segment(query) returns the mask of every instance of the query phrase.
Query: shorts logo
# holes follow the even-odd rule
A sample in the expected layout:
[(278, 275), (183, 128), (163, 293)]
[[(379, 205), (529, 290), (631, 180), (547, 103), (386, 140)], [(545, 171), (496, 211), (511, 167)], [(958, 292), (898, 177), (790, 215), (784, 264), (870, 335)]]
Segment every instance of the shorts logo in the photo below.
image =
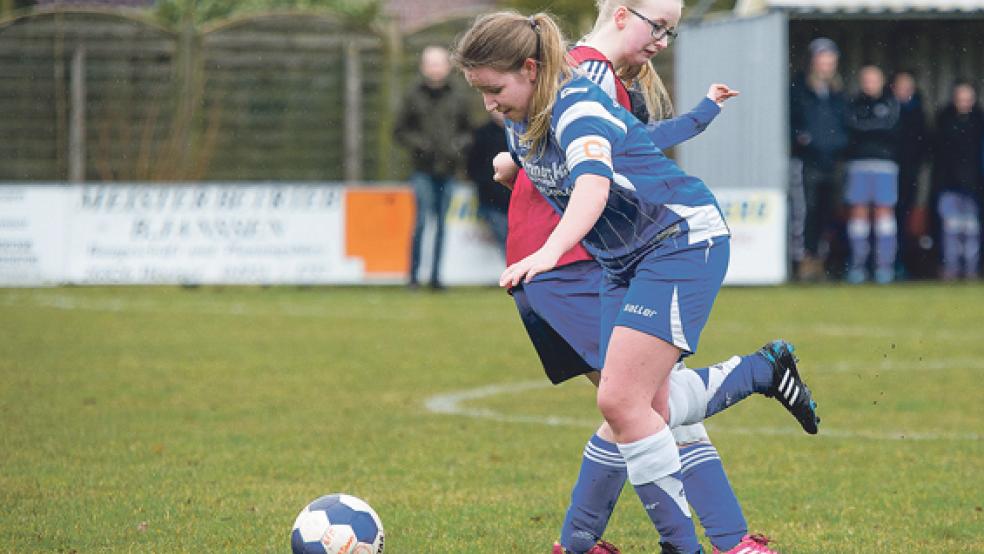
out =
[(653, 309), (647, 308), (641, 305), (631, 304), (624, 304), (623, 311), (646, 317), (652, 317), (657, 314), (657, 310)]

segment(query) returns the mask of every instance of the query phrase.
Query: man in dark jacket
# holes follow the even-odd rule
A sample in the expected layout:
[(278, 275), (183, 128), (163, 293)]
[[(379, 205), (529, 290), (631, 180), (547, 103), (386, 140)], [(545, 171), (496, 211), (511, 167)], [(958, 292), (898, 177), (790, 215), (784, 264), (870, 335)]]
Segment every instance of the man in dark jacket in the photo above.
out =
[(847, 278), (850, 283), (861, 283), (868, 279), (867, 265), (871, 247), (872, 229), (875, 237), (875, 280), (879, 283), (888, 283), (894, 280), (894, 267), (897, 250), (897, 226), (894, 209), (898, 199), (898, 165), (896, 161), (899, 144), (900, 110), (898, 100), (886, 89), (884, 73), (877, 66), (867, 65), (860, 69), (858, 75), (861, 92), (852, 100), (848, 110), (847, 126), (849, 130), (850, 141), (847, 154), (847, 184), (845, 198), (850, 210), (847, 228), (851, 249), (851, 260)]
[(846, 100), (842, 92), (842, 83), (837, 71), (839, 51), (835, 43), (828, 38), (818, 38), (809, 43), (810, 57), (809, 72), (793, 81), (790, 91), (790, 117), (792, 136), (792, 179), (790, 189), (791, 215), (791, 254), (800, 280), (816, 280), (823, 276), (823, 256), (822, 239), (829, 239), (840, 189), (838, 174), (838, 161), (847, 143), (845, 124)]
[(959, 81), (953, 86), (952, 101), (937, 114), (934, 176), (937, 192), (938, 212), (941, 220), (943, 251), (943, 278), (949, 281), (962, 276), (968, 279), (976, 279), (979, 275), (980, 253), (980, 206), (984, 184), (984, 161), (981, 156), (984, 145), (984, 113), (977, 101), (977, 92), (969, 81)]
[(422, 52), (420, 68), (422, 79), (412, 85), (404, 97), (396, 124), (396, 138), (409, 150), (414, 171), (410, 178), (416, 196), (417, 216), (411, 245), (410, 286), (417, 287), (423, 233), (428, 211), (437, 220), (431, 259), (430, 285), (435, 291), (443, 288), (440, 276), (446, 214), (452, 192), (452, 179), (459, 168), (470, 137), (469, 103), (464, 94), (455, 87), (449, 79), (452, 67), (448, 50), (438, 46), (429, 46)]

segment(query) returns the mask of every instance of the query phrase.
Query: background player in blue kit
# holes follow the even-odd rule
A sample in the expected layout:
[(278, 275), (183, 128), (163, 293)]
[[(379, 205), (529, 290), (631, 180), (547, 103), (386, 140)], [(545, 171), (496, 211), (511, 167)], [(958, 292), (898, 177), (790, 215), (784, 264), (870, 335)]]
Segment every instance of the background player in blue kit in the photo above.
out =
[(727, 267), (728, 231), (713, 196), (700, 180), (683, 173), (655, 147), (641, 124), (586, 78), (573, 76), (565, 61), (563, 40), (551, 18), (541, 14), (528, 19), (508, 12), (481, 17), (462, 39), (455, 57), (472, 85), (482, 91), (487, 108), (506, 114), (510, 150), (540, 190), (565, 215), (542, 249), (504, 271), (500, 283), (511, 287), (552, 268), (560, 256), (581, 239), (604, 268), (602, 295), (601, 357), (605, 360), (597, 403), (613, 431), (631, 480), (661, 535), (665, 552), (699, 552), (680, 479), (680, 459), (665, 420), (670, 416), (668, 374), (681, 355), (693, 352)]
[(847, 185), (845, 199), (850, 209), (847, 231), (851, 246), (851, 262), (847, 277), (849, 282), (857, 284), (868, 280), (867, 264), (869, 259), (872, 230), (875, 238), (874, 274), (876, 282), (884, 284), (894, 280), (894, 267), (897, 250), (897, 225), (895, 217), (895, 207), (898, 197), (898, 183), (899, 167), (896, 161), (900, 138), (900, 104), (885, 86), (885, 78), (881, 69), (870, 64), (861, 68), (858, 75), (860, 92), (849, 104), (847, 118), (850, 141), (848, 148)]

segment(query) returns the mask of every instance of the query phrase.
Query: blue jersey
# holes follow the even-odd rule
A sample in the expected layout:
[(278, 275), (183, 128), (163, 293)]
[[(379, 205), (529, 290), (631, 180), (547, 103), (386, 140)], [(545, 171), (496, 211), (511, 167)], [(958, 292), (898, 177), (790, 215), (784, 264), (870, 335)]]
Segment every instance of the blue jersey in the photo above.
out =
[[(579, 64), (577, 69), (598, 86), (613, 99), (618, 100), (620, 87), (625, 90), (631, 105), (620, 104), (644, 123), (650, 138), (658, 148), (663, 149), (672, 147), (702, 133), (722, 109), (712, 100), (705, 97), (690, 112), (668, 119), (650, 121), (645, 104), (637, 87), (627, 88), (619, 84), (618, 79), (608, 62), (595, 59), (590, 59)], [(645, 116), (640, 119), (640, 112), (645, 112)]]
[(526, 124), (506, 120), (506, 131), (510, 150), (539, 191), (558, 212), (564, 212), (577, 177), (584, 174), (598, 175), (610, 179), (611, 187), (606, 206), (598, 221), (585, 237), (583, 243), (605, 269), (616, 274), (628, 268), (662, 241), (671, 238), (678, 249), (729, 233), (721, 212), (713, 195), (701, 180), (685, 173), (655, 146), (643, 124), (585, 76), (576, 76), (559, 89), (552, 113), (550, 130), (542, 154), (528, 159), (529, 145), (521, 142), (520, 137), (526, 130)]

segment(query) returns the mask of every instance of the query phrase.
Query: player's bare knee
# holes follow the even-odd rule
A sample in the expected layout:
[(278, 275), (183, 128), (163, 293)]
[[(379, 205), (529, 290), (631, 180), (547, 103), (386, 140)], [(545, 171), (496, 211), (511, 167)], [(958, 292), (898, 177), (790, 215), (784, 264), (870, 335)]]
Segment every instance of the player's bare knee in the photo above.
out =
[(616, 430), (631, 425), (631, 422), (640, 409), (622, 395), (618, 393), (601, 388), (597, 397), (597, 406), (602, 415), (612, 428)]

